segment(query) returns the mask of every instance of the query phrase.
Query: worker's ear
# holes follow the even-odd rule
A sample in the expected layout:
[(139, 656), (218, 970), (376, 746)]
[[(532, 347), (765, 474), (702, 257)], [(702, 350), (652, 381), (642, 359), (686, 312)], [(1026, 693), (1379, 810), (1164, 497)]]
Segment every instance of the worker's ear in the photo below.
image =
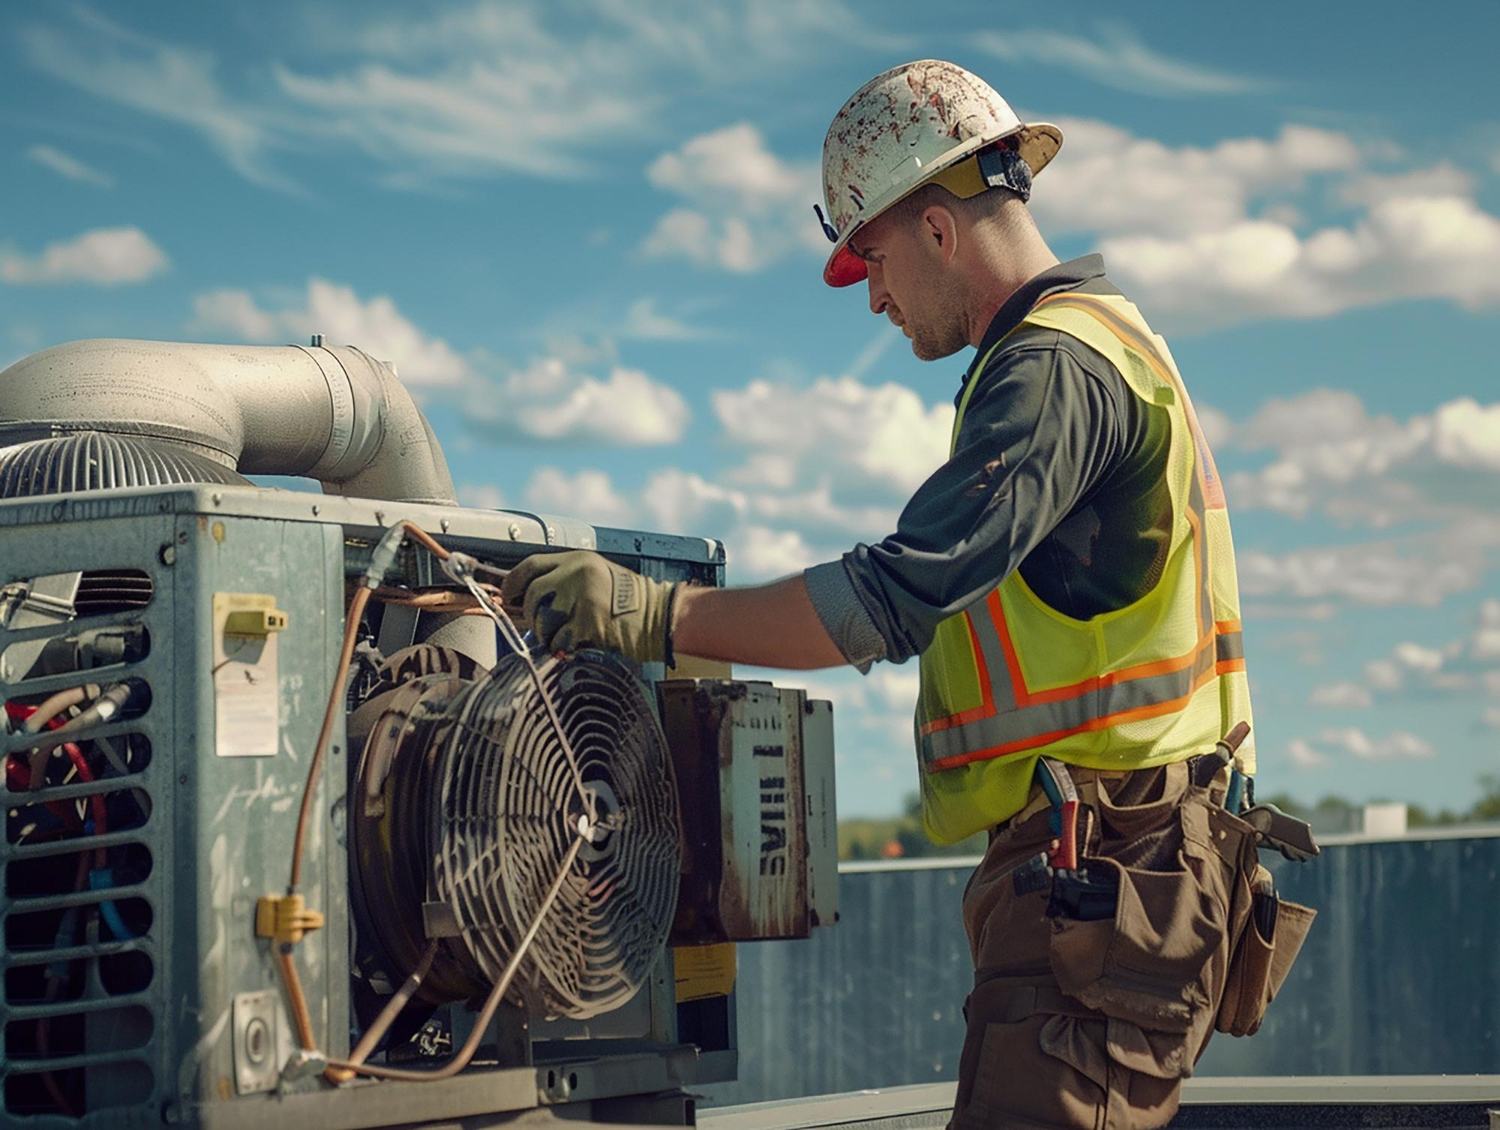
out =
[(958, 247), (958, 227), (956, 217), (951, 210), (940, 205), (933, 205), (925, 210), (921, 219), (921, 232), (925, 245), (938, 253), (944, 266), (950, 264)]

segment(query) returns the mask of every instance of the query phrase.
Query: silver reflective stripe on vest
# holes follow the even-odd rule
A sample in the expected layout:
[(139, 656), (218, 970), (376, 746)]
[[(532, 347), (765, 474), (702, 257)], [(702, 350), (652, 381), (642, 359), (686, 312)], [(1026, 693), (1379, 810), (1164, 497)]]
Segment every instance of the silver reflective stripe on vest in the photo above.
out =
[(1240, 631), (1222, 633), (1216, 636), (1216, 655), (1219, 662), (1244, 659), (1243, 635)]

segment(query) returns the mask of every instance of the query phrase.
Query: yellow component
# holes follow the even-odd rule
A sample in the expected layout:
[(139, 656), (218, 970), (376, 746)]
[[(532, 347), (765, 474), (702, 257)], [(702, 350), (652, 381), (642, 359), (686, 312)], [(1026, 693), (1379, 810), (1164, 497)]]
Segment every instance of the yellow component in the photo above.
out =
[(255, 932), (258, 937), (269, 938), (284, 944), (294, 944), (300, 942), (306, 933), (322, 928), (324, 924), (324, 915), (319, 911), (306, 908), (304, 897), (300, 893), (280, 896), (269, 895), (258, 898), (256, 907)]
[(710, 945), (676, 947), (672, 949), (677, 1002), (682, 1002), (717, 996), (727, 996), (732, 990), (737, 976), (737, 954), (734, 942)]
[(276, 599), (273, 595), (248, 593), (216, 593), (214, 597), (214, 611), (216, 622), (222, 618), (224, 636), (264, 638), (271, 633), (284, 630), (288, 624), (287, 614), (276, 607)]

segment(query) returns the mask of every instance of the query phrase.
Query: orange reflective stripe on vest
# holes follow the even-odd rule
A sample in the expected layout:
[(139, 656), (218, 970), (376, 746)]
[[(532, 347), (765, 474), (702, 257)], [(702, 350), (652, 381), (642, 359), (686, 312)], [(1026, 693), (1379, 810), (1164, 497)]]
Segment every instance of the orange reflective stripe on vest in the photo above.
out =
[[(1066, 293), (1042, 300), (1022, 322), (1074, 335), (1110, 360), (1139, 398), (1167, 409), (1172, 421), (1167, 480), (1172, 503), (1172, 539), (1154, 590), (1124, 609), (1080, 622), (1047, 607), (1013, 571), (979, 604), (943, 623), (923, 657), (916, 737), (924, 769), (924, 822), (932, 837), (946, 843), (1008, 816), (1023, 805), (1031, 774), (998, 767), (1006, 759), (1031, 762), (1041, 754), (1096, 768), (1129, 768), (1187, 756), (1210, 747), (1236, 721), (1250, 719), (1237, 586), (1224, 496), (1215, 463), (1171, 356), (1130, 304), (1120, 297)], [(968, 401), (987, 359), (983, 359), (960, 405), (953, 433), (954, 450)], [(1240, 762), (1253, 767), (1253, 746)]]

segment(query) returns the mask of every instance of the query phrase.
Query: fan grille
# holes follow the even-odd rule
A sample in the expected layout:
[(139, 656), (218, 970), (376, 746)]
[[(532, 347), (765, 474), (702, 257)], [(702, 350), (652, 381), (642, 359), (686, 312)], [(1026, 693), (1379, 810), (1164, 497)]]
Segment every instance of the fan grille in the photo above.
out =
[(680, 878), (679, 824), (670, 758), (655, 711), (638, 677), (624, 663), (602, 652), (582, 651), (566, 659), (548, 658), (537, 664), (575, 756), (570, 762), (524, 660), (509, 656), (463, 697), (443, 762), (434, 823), (435, 895), (452, 908), (472, 957), (489, 980), (498, 980), (578, 834), (580, 820), (592, 809), (597, 822), (528, 951), (523, 971), (551, 1014), (585, 1018), (617, 1007), (636, 993), (660, 952), (673, 917)]

